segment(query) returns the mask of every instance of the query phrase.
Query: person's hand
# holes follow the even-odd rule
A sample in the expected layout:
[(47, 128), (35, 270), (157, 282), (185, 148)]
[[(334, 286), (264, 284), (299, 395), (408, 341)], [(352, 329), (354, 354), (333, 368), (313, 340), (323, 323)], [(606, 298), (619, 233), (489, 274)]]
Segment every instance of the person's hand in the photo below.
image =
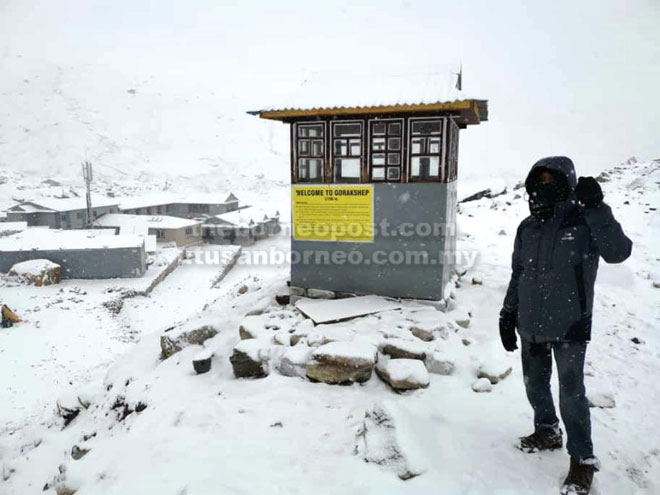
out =
[(499, 325), (500, 335), (503, 346), (507, 352), (512, 352), (518, 348), (517, 343), (516, 331), (515, 331), (517, 316), (516, 311), (507, 307), (503, 307), (501, 311), (500, 310)]
[(594, 177), (579, 177), (575, 190), (575, 194), (579, 203), (588, 209), (599, 205), (603, 199), (602, 189)]

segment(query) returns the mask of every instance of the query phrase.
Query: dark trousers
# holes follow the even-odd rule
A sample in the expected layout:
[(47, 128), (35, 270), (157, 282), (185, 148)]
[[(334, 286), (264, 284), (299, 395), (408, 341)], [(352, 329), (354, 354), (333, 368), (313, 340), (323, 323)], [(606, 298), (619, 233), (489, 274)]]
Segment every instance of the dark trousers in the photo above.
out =
[(535, 431), (556, 430), (559, 424), (551, 392), (552, 356), (553, 350), (557, 367), (559, 382), (559, 400), (561, 416), (567, 433), (567, 450), (571, 457), (578, 461), (593, 458), (593, 447), (591, 439), (591, 430), (590, 413), (584, 385), (584, 365), (587, 343), (581, 342), (533, 343), (522, 339), (522, 364), (527, 397), (534, 411)]

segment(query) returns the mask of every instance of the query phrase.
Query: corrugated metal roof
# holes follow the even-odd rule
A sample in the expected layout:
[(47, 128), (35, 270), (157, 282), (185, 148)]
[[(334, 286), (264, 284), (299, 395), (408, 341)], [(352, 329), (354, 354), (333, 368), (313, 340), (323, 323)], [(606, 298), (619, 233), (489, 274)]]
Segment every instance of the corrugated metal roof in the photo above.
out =
[[(341, 111), (362, 109), (416, 107), (464, 102), (478, 104), (479, 120), (487, 120), (487, 103), (484, 99), (456, 89), (456, 76), (451, 73), (429, 73), (425, 74), (407, 74), (380, 77), (371, 75), (367, 76), (329, 77), (304, 80), (298, 90), (280, 102), (251, 113), (255, 113), (268, 118), (269, 114), (322, 111)], [(471, 105), (465, 105), (465, 109), (471, 109)]]

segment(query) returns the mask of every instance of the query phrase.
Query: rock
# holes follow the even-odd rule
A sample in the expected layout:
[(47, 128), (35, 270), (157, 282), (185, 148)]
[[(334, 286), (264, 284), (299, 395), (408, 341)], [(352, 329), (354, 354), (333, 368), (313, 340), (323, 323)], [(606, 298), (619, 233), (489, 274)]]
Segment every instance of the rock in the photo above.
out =
[(473, 392), (474, 391), (480, 393), (484, 392), (488, 392), (492, 391), (492, 385), (490, 381), (486, 378), (478, 378), (472, 385)]
[(306, 294), (306, 290), (303, 288), (292, 286), (289, 287), (290, 294), (291, 296), (295, 296), (304, 297)]
[(307, 364), (306, 375), (311, 381), (318, 381), (330, 384), (345, 384), (366, 382), (370, 379), (377, 356), (377, 350), (372, 344), (360, 342), (332, 342), (321, 346), (313, 352), (311, 361)]
[(203, 345), (205, 341), (213, 337), (218, 334), (218, 330), (208, 324), (193, 330), (182, 330), (184, 329), (173, 330), (161, 336), (160, 340), (161, 352), (161, 359), (165, 360), (189, 345)]
[(427, 353), (427, 346), (417, 341), (411, 341), (398, 338), (393, 338), (391, 339), (387, 339), (379, 346), (382, 353), (389, 356), (393, 359), (410, 359), (425, 360)]
[(479, 275), (474, 275), (472, 278), (472, 285), (483, 285), (483, 278)]
[(304, 345), (299, 345), (287, 349), (283, 355), (280, 361), (277, 369), (282, 375), (290, 377), (306, 377), (306, 368), (314, 349)]
[(435, 352), (426, 356), (425, 363), (428, 372), (436, 374), (443, 375), (447, 376), (452, 374), (455, 368), (455, 364), (450, 361), (443, 359), (442, 354)]
[(504, 194), (507, 192), (506, 186), (503, 190), (495, 191), (489, 188), (478, 192), (463, 199), (458, 202), (462, 203), (479, 200), (483, 198), (493, 199), (494, 198)]
[(653, 287), (656, 288), (660, 288), (660, 281), (653, 281)]
[(192, 362), (194, 370), (198, 374), (203, 374), (209, 372), (212, 366), (213, 353), (205, 349), (194, 357)]
[(503, 236), (505, 236), (506, 235), (506, 231), (503, 229), (501, 229), (498, 233), (498, 235)]
[(423, 341), (428, 342), (432, 341), (435, 337), (433, 331), (435, 327), (424, 326), (421, 324), (418, 324), (411, 326), (410, 330), (413, 335)]
[(467, 328), (470, 326), (470, 322), (471, 318), (468, 312), (456, 310), (450, 313), (449, 315), (457, 325), (463, 328)]
[(283, 295), (277, 295), (276, 294), (275, 299), (277, 303), (283, 306), (290, 304), (290, 296), (289, 294), (285, 294)]
[(46, 259), (34, 259), (14, 264), (7, 275), (19, 278), (25, 284), (38, 286), (46, 286), (60, 283), (61, 279), (61, 266)]
[(56, 495), (74, 495), (78, 491), (68, 487), (65, 485), (61, 485), (56, 488)]
[(429, 379), (428, 372), (422, 361), (415, 359), (390, 359), (382, 365), (376, 366), (376, 374), (396, 391), (412, 390), (429, 387)]
[(473, 340), (469, 338), (463, 338), (462, 341), (463, 345), (466, 346), (470, 346), (473, 342)]
[(594, 408), (613, 408), (616, 406), (615, 399), (611, 395), (602, 393), (590, 394), (588, 397), (588, 401), (589, 407)]
[(233, 353), (230, 358), (234, 374), (238, 378), (261, 378), (267, 376), (269, 372), (267, 358), (268, 360), (268, 353), (269, 343), (258, 339), (250, 339), (239, 342), (234, 348)]
[(86, 449), (82, 448), (75, 444), (72, 448), (71, 453), (71, 457), (75, 460), (79, 460), (83, 458), (90, 450), (91, 449)]
[(237, 291), (237, 294), (240, 295), (244, 294), (248, 292), (248, 286), (244, 284), (245, 285), (241, 285)]
[(272, 330), (267, 329), (267, 320), (261, 315), (251, 315), (245, 317), (242, 321), (239, 327), (239, 335), (242, 340), (251, 339), (262, 337), (266, 334), (272, 333)]
[(308, 288), (307, 291), (307, 297), (321, 299), (334, 299), (335, 295), (334, 291), (319, 289)]
[(477, 378), (485, 378), (489, 380), (492, 385), (496, 384), (500, 381), (507, 377), (512, 371), (512, 367), (499, 363), (490, 363), (486, 364), (482, 364), (477, 371)]

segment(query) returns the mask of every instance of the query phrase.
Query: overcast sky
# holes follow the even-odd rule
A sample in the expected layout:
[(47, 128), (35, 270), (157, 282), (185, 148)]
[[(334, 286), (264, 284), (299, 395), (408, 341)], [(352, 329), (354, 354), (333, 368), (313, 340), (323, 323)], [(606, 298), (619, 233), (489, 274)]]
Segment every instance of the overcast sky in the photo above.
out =
[(660, 0), (528, 1), (304, 1), (229, 1), (43, 0), (0, 0), (0, 69), (4, 72), (11, 59), (19, 55), (38, 64), (95, 65), (110, 69), (135, 84), (153, 78), (177, 91), (214, 87), (248, 106), (268, 104), (272, 91), (294, 86), (306, 71), (327, 71), (348, 76), (355, 70), (383, 73), (423, 72), (463, 63), (465, 92), (489, 100), (490, 121), (462, 133), (460, 174), (492, 176), (524, 174), (535, 159), (555, 153), (573, 157), (580, 173), (594, 172), (635, 155), (643, 159), (660, 158)]

